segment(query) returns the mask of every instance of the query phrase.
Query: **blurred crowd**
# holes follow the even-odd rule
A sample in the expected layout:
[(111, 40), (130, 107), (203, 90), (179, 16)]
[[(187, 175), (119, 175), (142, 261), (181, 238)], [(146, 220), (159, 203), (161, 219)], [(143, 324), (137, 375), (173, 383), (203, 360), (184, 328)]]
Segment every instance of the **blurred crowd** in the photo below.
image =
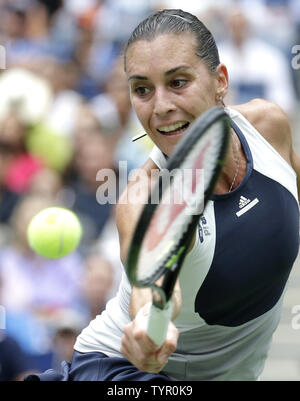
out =
[[(148, 138), (132, 143), (131, 138), (143, 131), (131, 107), (127, 82), (123, 69), (122, 51), (129, 35), (138, 22), (155, 10), (166, 8), (180, 8), (198, 15), (214, 34), (219, 46), (221, 61), (228, 66), (231, 89), (225, 100), (226, 104), (245, 102), (255, 97), (263, 97), (279, 104), (290, 117), (292, 122), (297, 119), (300, 94), (300, 69), (292, 68), (293, 46), (300, 45), (300, 0), (204, 0), (198, 1), (150, 0), (0, 0), (0, 45), (5, 59), (0, 62), (0, 96), (0, 313), (5, 314), (0, 320), (0, 380), (21, 380), (27, 371), (39, 371), (58, 366), (62, 360), (71, 360), (75, 337), (95, 316), (103, 311), (107, 300), (117, 292), (122, 267), (119, 257), (119, 245), (114, 218), (115, 202), (100, 204), (96, 198), (97, 189), (104, 183), (97, 179), (97, 173), (103, 169), (114, 170), (118, 195), (123, 186), (117, 185), (120, 174), (120, 161), (127, 161), (126, 175), (146, 160), (152, 145)], [(82, 223), (84, 235), (79, 248), (70, 255), (58, 260), (48, 260), (34, 254), (28, 245), (26, 234), (28, 222), (40, 209), (55, 205), (67, 207), (76, 212)]]

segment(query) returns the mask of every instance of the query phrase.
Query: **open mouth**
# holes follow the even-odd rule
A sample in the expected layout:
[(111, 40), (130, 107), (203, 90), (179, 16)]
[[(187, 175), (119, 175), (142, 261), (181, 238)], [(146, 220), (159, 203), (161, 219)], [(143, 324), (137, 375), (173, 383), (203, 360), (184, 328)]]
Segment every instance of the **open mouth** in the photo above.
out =
[(157, 130), (159, 133), (164, 135), (167, 136), (177, 135), (182, 133), (187, 129), (190, 124), (189, 122), (185, 121), (181, 122), (180, 122), (166, 126), (161, 127), (158, 129)]

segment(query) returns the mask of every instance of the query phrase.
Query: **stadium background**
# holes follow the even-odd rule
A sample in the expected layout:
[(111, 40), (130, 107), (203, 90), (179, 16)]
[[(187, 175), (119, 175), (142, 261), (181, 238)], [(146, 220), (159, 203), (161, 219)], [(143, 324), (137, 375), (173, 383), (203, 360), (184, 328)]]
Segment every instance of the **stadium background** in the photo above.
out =
[[(122, 65), (122, 49), (133, 28), (152, 11), (163, 8), (182, 8), (198, 15), (212, 31), (219, 45), (221, 59), (229, 68), (231, 91), (225, 99), (226, 104), (244, 102), (256, 97), (264, 97), (279, 104), (287, 113), (291, 121), (295, 146), (300, 155), (300, 0), (201, 0), (196, 1), (156, 0), (0, 0), (0, 302), (0, 380), (21, 380), (26, 371), (58, 367), (61, 360), (70, 358), (75, 337), (90, 320), (104, 309), (106, 301), (115, 294), (119, 282), (121, 267), (118, 257), (119, 247), (114, 221), (114, 204), (98, 204), (96, 194), (101, 182), (96, 179), (98, 170), (109, 168), (115, 171), (117, 179), (120, 175), (119, 161), (128, 161), (127, 174), (146, 160), (151, 144), (149, 140), (143, 139), (133, 144), (130, 139), (142, 130), (130, 106), (127, 84)], [(84, 238), (78, 250), (71, 255), (55, 262), (39, 258), (29, 250), (26, 240), (26, 228), (29, 220), (38, 210), (54, 204), (70, 207), (80, 217), (84, 230)], [(281, 322), (274, 340), (261, 380), (300, 380), (300, 305), (300, 261), (297, 260), (287, 290)]]

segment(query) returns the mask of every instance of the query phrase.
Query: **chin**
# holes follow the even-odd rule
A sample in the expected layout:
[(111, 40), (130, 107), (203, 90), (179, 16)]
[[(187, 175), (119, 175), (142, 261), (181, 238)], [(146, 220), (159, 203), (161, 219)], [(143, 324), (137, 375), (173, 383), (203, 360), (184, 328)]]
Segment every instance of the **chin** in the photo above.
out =
[(171, 156), (178, 143), (179, 143), (183, 136), (175, 138), (169, 138), (167, 142), (162, 144), (160, 141), (160, 145), (157, 146), (162, 150), (162, 152), (169, 156)]
[(159, 146), (160, 150), (166, 155), (170, 157), (174, 151), (175, 147), (176, 149), (176, 144), (172, 145), (174, 146), (167, 145), (169, 146)]

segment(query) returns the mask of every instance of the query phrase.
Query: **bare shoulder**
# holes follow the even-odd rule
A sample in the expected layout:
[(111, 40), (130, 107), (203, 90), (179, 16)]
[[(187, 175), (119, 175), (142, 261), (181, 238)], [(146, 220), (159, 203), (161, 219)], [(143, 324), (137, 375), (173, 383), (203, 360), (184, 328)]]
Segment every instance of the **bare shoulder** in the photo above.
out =
[(231, 107), (240, 112), (260, 133), (290, 164), (291, 162), (290, 157), (292, 145), (291, 127), (288, 119), (284, 111), (277, 104), (261, 99), (256, 99), (244, 104)]
[(121, 258), (123, 262), (126, 257), (131, 238), (133, 234), (135, 226), (146, 201), (147, 201), (149, 192), (151, 187), (151, 172), (158, 169), (157, 165), (149, 158), (144, 165), (132, 173), (128, 184), (118, 201), (116, 208), (116, 222), (118, 230), (121, 249)]
[(293, 148), (292, 140), (291, 127), (288, 118), (282, 109), (277, 104), (260, 99), (255, 99), (248, 103), (231, 107), (241, 113), (265, 138), (293, 168), (297, 175), (297, 180), (298, 192), (300, 195), (300, 158)]

